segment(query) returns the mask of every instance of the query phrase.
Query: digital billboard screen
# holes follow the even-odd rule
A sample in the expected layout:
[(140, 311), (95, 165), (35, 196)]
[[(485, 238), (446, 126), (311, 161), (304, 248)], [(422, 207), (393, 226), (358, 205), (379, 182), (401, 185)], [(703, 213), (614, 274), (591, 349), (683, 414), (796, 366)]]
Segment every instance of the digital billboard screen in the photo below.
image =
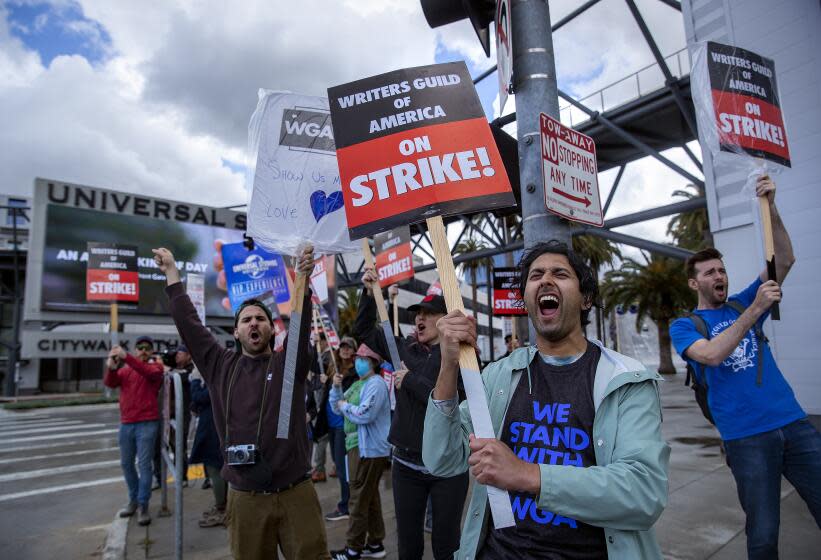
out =
[(225, 283), (219, 280), (220, 248), (223, 243), (242, 242), (246, 216), (241, 213), (125, 193), (38, 179), (35, 185), (34, 215), (27, 275), (26, 318), (38, 320), (76, 320), (66, 314), (108, 315), (109, 303), (86, 300), (86, 274), (89, 242), (136, 246), (139, 283), (139, 302), (120, 302), (120, 312), (126, 315), (168, 318), (168, 302), (164, 291), (166, 284), (165, 277), (154, 263), (152, 248), (165, 247), (173, 252), (184, 282), (189, 273), (204, 275), (206, 316), (219, 319), (232, 317)]

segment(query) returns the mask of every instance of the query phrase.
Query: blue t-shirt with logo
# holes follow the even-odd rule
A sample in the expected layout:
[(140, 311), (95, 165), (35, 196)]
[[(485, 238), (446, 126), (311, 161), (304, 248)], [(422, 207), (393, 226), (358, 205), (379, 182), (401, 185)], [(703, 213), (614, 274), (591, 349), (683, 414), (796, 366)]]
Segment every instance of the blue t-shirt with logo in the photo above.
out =
[[(779, 428), (807, 416), (796, 400), (792, 390), (779, 369), (768, 346), (755, 336), (754, 330), (750, 329), (732, 353), (718, 366), (704, 366), (708, 387), (708, 405), (723, 440), (739, 439)], [(696, 341), (703, 338), (689, 318), (679, 318), (670, 326), (670, 334), (676, 350), (694, 369), (698, 376), (701, 371), (701, 365), (685, 356), (686, 350)], [(693, 310), (707, 323), (710, 338), (714, 338), (734, 323), (740, 315), (727, 304), (718, 309)], [(758, 277), (749, 287), (728, 299), (737, 301), (746, 307), (751, 305), (762, 282)], [(759, 359), (763, 359), (762, 380), (761, 386), (756, 384)], [(767, 311), (757, 320), (760, 327), (769, 315)]]

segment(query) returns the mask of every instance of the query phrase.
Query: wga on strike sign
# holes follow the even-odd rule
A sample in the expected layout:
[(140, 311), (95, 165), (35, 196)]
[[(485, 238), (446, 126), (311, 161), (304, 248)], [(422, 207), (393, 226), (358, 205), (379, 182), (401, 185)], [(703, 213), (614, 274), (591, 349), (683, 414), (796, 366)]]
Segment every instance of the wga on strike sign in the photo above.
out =
[(414, 274), (409, 227), (403, 227), (391, 231), (379, 234), (374, 237), (374, 248), (376, 252), (375, 265), (380, 285), (383, 288), (408, 279), (413, 278)]
[(526, 315), (527, 312), (522, 301), (519, 286), (519, 268), (508, 267), (510, 268), (494, 268), (493, 273), (493, 314), (498, 316), (521, 315)]
[(743, 49), (712, 42), (707, 42), (707, 64), (716, 125), (718, 129), (719, 146), (722, 151), (744, 152), (757, 157), (762, 157), (790, 167), (790, 156), (779, 99), (773, 61)]
[(541, 142), (543, 165), (543, 175), (545, 202), (548, 210), (570, 220), (600, 227), (603, 223), (603, 218), (597, 180), (597, 167), (595, 145), (591, 138), (563, 125), (558, 121), (543, 113), (540, 116)]
[(88, 242), (88, 251), (86, 297), (88, 301), (104, 301), (113, 302), (117, 301), (132, 302), (139, 302), (139, 288), (137, 247), (123, 245)]
[(350, 237), (357, 239), (436, 216), (515, 205), (508, 178), (468, 71), (463, 61), (400, 70), (330, 88), (328, 92), (345, 207)]

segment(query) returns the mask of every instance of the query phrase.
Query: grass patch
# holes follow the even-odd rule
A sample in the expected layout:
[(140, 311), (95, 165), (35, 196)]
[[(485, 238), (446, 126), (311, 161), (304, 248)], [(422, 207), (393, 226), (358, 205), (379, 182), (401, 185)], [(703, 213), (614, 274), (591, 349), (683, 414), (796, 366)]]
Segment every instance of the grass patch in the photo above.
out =
[(58, 398), (25, 400), (23, 401), (3, 403), (2, 407), (7, 410), (25, 410), (41, 408), (46, 408), (83, 405), (114, 403), (118, 402), (118, 397), (111, 397), (107, 398), (101, 394), (100, 396), (80, 397), (62, 399)]

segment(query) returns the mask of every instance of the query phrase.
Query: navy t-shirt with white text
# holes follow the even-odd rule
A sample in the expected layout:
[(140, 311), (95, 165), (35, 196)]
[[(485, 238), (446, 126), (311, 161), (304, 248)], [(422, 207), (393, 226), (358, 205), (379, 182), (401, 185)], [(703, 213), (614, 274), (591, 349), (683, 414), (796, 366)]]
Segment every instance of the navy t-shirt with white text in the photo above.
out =
[[(750, 329), (732, 353), (718, 366), (703, 366), (708, 388), (708, 404), (722, 439), (731, 440), (751, 436), (782, 427), (797, 420), (805, 418), (806, 414), (798, 403), (791, 388), (780, 371), (768, 346), (755, 336), (754, 330)], [(686, 350), (695, 342), (703, 338), (689, 318), (678, 318), (670, 327), (670, 335), (677, 352), (700, 374), (702, 366), (685, 355)], [(706, 322), (711, 339), (715, 337), (734, 323), (740, 315), (726, 304), (717, 309), (693, 310)], [(747, 308), (751, 305), (762, 282), (758, 277), (749, 287), (728, 299), (737, 301)], [(756, 384), (759, 359), (763, 359), (762, 382), (760, 386)], [(769, 315), (768, 311), (758, 319), (760, 326)]]

